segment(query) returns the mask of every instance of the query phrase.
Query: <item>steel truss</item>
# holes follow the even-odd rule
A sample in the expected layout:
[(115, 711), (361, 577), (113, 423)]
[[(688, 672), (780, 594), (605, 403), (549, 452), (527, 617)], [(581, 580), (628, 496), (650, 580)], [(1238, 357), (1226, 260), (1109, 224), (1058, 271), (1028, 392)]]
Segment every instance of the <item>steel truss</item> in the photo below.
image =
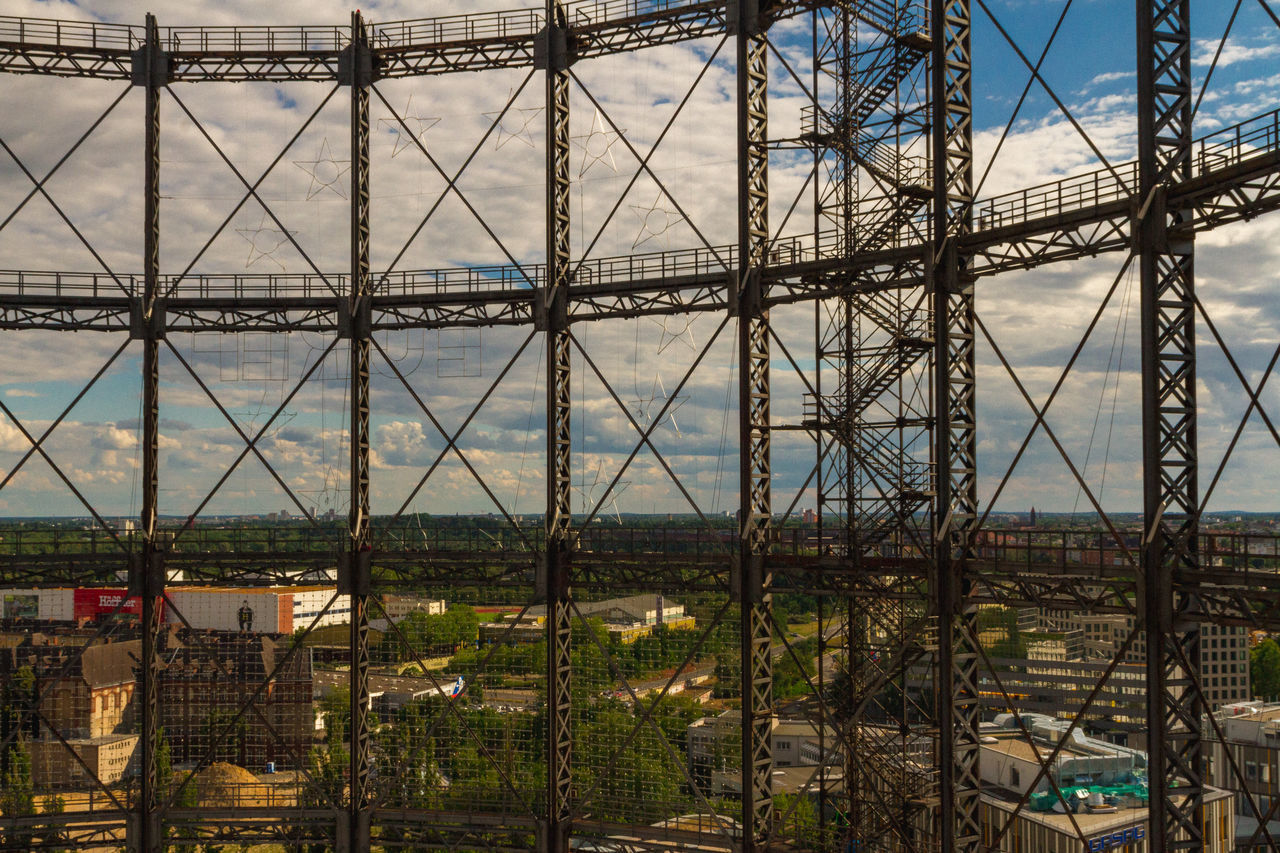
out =
[[(819, 800), (841, 812), (843, 822), (821, 828), (813, 849), (978, 850), (997, 844), (979, 821), (979, 679), (989, 674), (1010, 698), (977, 638), (977, 606), (991, 604), (1127, 614), (1147, 639), (1151, 849), (1203, 849), (1205, 774), (1200, 623), (1280, 628), (1280, 580), (1247, 572), (1249, 552), (1201, 535), (1196, 439), (1195, 314), (1201, 314), (1261, 416), (1260, 388), (1249, 384), (1194, 292), (1194, 234), (1280, 208), (1280, 110), (1196, 140), (1192, 133), (1190, 0), (1138, 0), (1139, 159), (1000, 197), (974, 197), (970, 0), (935, 0), (926, 11), (901, 2), (547, 2), (546, 8), (376, 25), (354, 14), (349, 27), (162, 27), (0, 18), (0, 72), (127, 81), (145, 94), (143, 268), (139, 274), (0, 271), (0, 329), (119, 332), (142, 342), (142, 511), (136, 540), (104, 535), (102, 546), (47, 558), (17, 552), (0, 567), (5, 583), (73, 583), (126, 568), (130, 592), (141, 597), (141, 791), (114, 819), (67, 817), (68, 846), (126, 843), (149, 853), (173, 840), (288, 839), (265, 812), (202, 813), (166, 802), (159, 781), (159, 639), (168, 568), (219, 579), (339, 563), (339, 592), (351, 596), (348, 784), (329, 807), (288, 812), (308, 840), (358, 852), (392, 826), (407, 845), (445, 849), (537, 849), (565, 853), (576, 835), (625, 838), (626, 849), (666, 849), (680, 842), (750, 852), (793, 841), (773, 792), (774, 664), (795, 651), (773, 622), (772, 597), (780, 591), (816, 593), (842, 630), (833, 647), (847, 660), (842, 696), (820, 669), (812, 712), (825, 741), (830, 718), (845, 757), (843, 788), (822, 774)], [(1031, 540), (990, 539), (977, 495), (975, 346), (985, 338), (1035, 415), (1064, 461), (1081, 478), (1044, 418), (1058, 391), (1037, 405), (975, 310), (980, 277), (1127, 250), (1141, 275), (1144, 493), (1142, 547), (1133, 549), (1112, 525), (1096, 547), (1125, 560), (1089, 566)], [(166, 338), (176, 332), (328, 332), (349, 342), (350, 512), (340, 542), (323, 533), (297, 552), (254, 547), (226, 555), (172, 550), (159, 529), (160, 353), (168, 347), (253, 453), (298, 503), (256, 446), (269, 425), (248, 436)], [(530, 801), (503, 775), (518, 809), (500, 814), (424, 812), (380, 806), (372, 777), (369, 676), (375, 566), (382, 580), (524, 591), (547, 615), (545, 777)], [(574, 770), (574, 625), (589, 594), (641, 589), (722, 593), (740, 622), (740, 829), (709, 836), (679, 827), (620, 826), (586, 815)], [(301, 275), (201, 275), (166, 272), (160, 263), (160, 104), (171, 82), (312, 81), (350, 88), (350, 269)], [(451, 540), (409, 548), (371, 522), (370, 374), (379, 330), (526, 326), (529, 336), (470, 414), (473, 418), (521, 353), (541, 335), (545, 370), (546, 500), (542, 530), (509, 527), (493, 545)], [(596, 376), (623, 411), (627, 409), (573, 331), (584, 321), (697, 313), (736, 323), (740, 506), (737, 535), (662, 546), (603, 534), (572, 514), (571, 382), (579, 370)], [(380, 80), (507, 67), (542, 72), (545, 83), (546, 246), (544, 263), (379, 273), (370, 264), (370, 100)], [(575, 257), (570, 241), (570, 98), (576, 62), (708, 37), (731, 40), (736, 63), (737, 243), (613, 258)], [(803, 14), (815, 27), (814, 81), (800, 138), (769, 137), (770, 26)], [(771, 418), (771, 373), (789, 353), (769, 322), (771, 308), (812, 302), (818, 367), (800, 424)], [(772, 498), (771, 435), (790, 428), (814, 438), (818, 537), (788, 540)], [(770, 232), (769, 151), (787, 147), (813, 152), (815, 228), (802, 238)], [(481, 486), (493, 497), (452, 434), (394, 366), (396, 376)], [(101, 259), (44, 187), (52, 172), (37, 177), (5, 146), (13, 161), (101, 263)], [(626, 417), (695, 509), (701, 511), (649, 438), (666, 409), (648, 426)], [(243, 182), (246, 200), (257, 194), (175, 93), (172, 98)], [(76, 491), (34, 435), (0, 402), (32, 448)], [(904, 689), (909, 674), (928, 670), (931, 702)], [(68, 158), (124, 97), (123, 93), (67, 153)], [(0, 823), (6, 833), (34, 823), (25, 818)], [(924, 139), (928, 156), (903, 143)]]

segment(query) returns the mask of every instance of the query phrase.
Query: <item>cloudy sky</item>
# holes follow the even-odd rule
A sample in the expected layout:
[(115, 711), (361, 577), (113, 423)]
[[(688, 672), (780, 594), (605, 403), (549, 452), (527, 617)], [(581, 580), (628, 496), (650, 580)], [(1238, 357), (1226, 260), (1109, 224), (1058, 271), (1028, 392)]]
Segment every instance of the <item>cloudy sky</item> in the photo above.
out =
[[(162, 266), (175, 273), (269, 275), (341, 271), (347, 262), (348, 91), (325, 84), (174, 84), (162, 100)], [(544, 245), (542, 80), (520, 69), (380, 82), (373, 97), (373, 268), (399, 271), (540, 263)], [(729, 243), (735, 238), (733, 45), (710, 39), (577, 64), (572, 98), (573, 252), (589, 259)], [(346, 351), (325, 335), (172, 334), (162, 355), (161, 511), (170, 514), (297, 511), (297, 505), (253, 453), (237, 433), (263, 434), (257, 448), (303, 507), (346, 511)], [(576, 324), (574, 365), (575, 511), (603, 501), (605, 512), (723, 512), (737, 506), (735, 326), (714, 315)], [(374, 511), (483, 512), (538, 513), (543, 505), (542, 340), (524, 329), (380, 333), (373, 393)], [(1030, 76), (996, 21), (1034, 64), (1064, 10), (1058, 0), (989, 0), (975, 7), (975, 141), (984, 198), (1131, 159), (1136, 145), (1132, 8), (1099, 0), (1072, 1), (1040, 70), (1054, 96)], [(48, 193), (93, 248), (87, 249), (46, 199), (34, 197), (0, 231), (0, 269), (72, 271), (122, 277), (141, 270), (142, 96), (119, 83), (10, 76), (0, 91), (1, 215), (16, 209), (33, 186), (23, 170), (42, 177), (101, 115), (106, 117), (47, 184)], [(1036, 404), (1041, 405), (1113, 283), (1114, 293), (1045, 420), (1095, 496), (1108, 511), (1138, 509), (1138, 284), (1122, 253), (978, 282), (982, 322)], [(102, 372), (42, 445), (70, 482), (104, 516), (135, 515), (139, 504), (140, 349), (116, 335), (27, 332), (0, 338), (0, 461), (0, 516), (86, 514), (69, 485), (38, 455), (17, 467), (31, 443)], [(1271, 296), (1280, 262), (1280, 217), (1271, 216), (1198, 237), (1196, 286), (1249, 383), (1260, 383), (1280, 336), (1280, 301)], [(1200, 137), (1280, 107), (1280, 33), (1257, 0), (1247, 0), (1222, 39), (1235, 3), (1199, 3), (1195, 12), (1197, 90), (1222, 46), (1195, 117)], [(985, 338), (978, 365), (982, 499), (992, 501), (1035, 417)], [(1248, 396), (1200, 319), (1201, 490), (1207, 490), (1248, 405)], [(1092, 506), (1043, 429), (1032, 439), (995, 501), (996, 510), (1087, 510)], [(782, 345), (774, 347), (772, 419), (779, 427), (800, 422), (807, 387), (815, 383), (815, 306), (776, 308), (772, 319)], [(1276, 445), (1256, 414), (1246, 425), (1208, 503), (1212, 510), (1278, 510)], [(161, 25), (346, 24), (351, 9), (329, 2), (260, 3), (164, 0), (150, 4)], [(777, 25), (771, 62), (770, 136), (796, 137), (813, 70), (806, 17)], [(811, 156), (780, 149), (771, 158), (772, 225), (782, 235), (803, 238), (815, 231)], [(775, 508), (813, 506), (814, 443), (801, 432), (778, 431), (774, 438)], [(133, 3), (10, 1), (7, 14), (141, 24)], [(380, 2), (362, 6), (374, 23), (421, 17), (414, 3)], [(279, 157), (257, 191), (275, 218), (246, 193), (205, 133), (252, 183)], [(632, 420), (646, 427), (669, 401), (666, 417), (624, 471), (637, 439)], [(1272, 412), (1280, 392), (1268, 384), (1261, 398)], [(661, 136), (648, 164), (658, 180), (636, 168)], [(464, 4), (432, 3), (435, 14), (460, 11)], [(897, 97), (908, 107), (917, 96), (907, 84)], [(1077, 133), (1056, 100), (1088, 134)]]

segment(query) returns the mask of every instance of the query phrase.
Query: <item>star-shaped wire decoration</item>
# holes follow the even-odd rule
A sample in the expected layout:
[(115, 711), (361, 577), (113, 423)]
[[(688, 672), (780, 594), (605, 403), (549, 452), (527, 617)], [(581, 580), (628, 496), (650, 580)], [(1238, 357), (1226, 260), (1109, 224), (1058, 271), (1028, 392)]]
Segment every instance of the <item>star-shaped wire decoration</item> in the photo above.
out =
[(346, 503), (343, 499), (345, 495), (341, 477), (338, 472), (336, 466), (328, 465), (321, 476), (319, 484), (314, 488), (296, 488), (298, 494), (310, 497), (317, 517), (323, 514), (321, 510), (331, 510), (345, 513)]
[[(425, 133), (441, 121), (441, 117), (416, 115), (412, 111), (413, 97), (410, 93), (401, 116), (403, 123), (395, 118), (383, 118), (378, 121), (379, 128), (384, 128), (395, 136), (392, 158), (408, 148), (417, 148)], [(406, 131), (406, 127), (412, 131), (412, 135)]]
[[(248, 433), (253, 434), (257, 432), (260, 423), (264, 416), (272, 414), (264, 406), (253, 409), (247, 408), (243, 410), (230, 412), (245, 429)], [(268, 433), (264, 438), (276, 438), (288, 423), (296, 418), (296, 412), (284, 410), (278, 414)]]
[(572, 137), (571, 142), (582, 150), (583, 154), (578, 174), (579, 179), (598, 163), (603, 163), (615, 174), (618, 170), (612, 151), (613, 146), (619, 142), (624, 131), (609, 130), (601, 112), (597, 109), (594, 116), (591, 130), (588, 134)]
[(607, 501), (601, 505), (601, 509), (611, 510), (617, 522), (621, 524), (620, 512), (617, 505), (618, 499), (632, 483), (628, 480), (619, 480), (611, 491), (606, 494), (602, 494), (602, 490), (608, 489), (610, 478), (606, 477), (604, 470), (604, 460), (600, 459), (594, 473), (592, 483), (588, 486), (584, 475), (578, 486), (571, 487), (583, 498), (585, 504), (584, 513), (593, 511), (602, 497), (608, 497)]
[[(648, 394), (644, 396), (637, 387), (637, 397), (629, 402), (629, 407), (633, 416), (644, 429), (648, 429), (653, 422), (655, 414), (662, 412), (662, 419), (669, 422), (672, 429), (678, 437), (682, 435), (674, 416), (676, 412), (689, 399), (683, 395), (671, 397), (666, 391), (659, 371), (655, 371), (654, 378)], [(669, 399), (671, 403), (663, 413), (663, 408)]]
[[(544, 110), (541, 106), (536, 108), (519, 108), (512, 110), (486, 112), (482, 114), (493, 122), (497, 122), (497, 138), (495, 149), (498, 150), (513, 139), (532, 148), (536, 147), (530, 127), (539, 114)], [(512, 118), (513, 111), (520, 115), (518, 128), (514, 130), (510, 129), (517, 124), (514, 120), (509, 126), (506, 121)], [(514, 96), (514, 90), (510, 91), (509, 100)]]
[(659, 317), (650, 317), (651, 322), (661, 326), (662, 334), (657, 350), (657, 354), (661, 355), (672, 343), (679, 342), (685, 345), (692, 351), (696, 352), (697, 346), (692, 331), (692, 317), (689, 315), (665, 316)]
[(633, 243), (632, 250), (652, 240), (661, 238), (660, 242), (665, 246), (668, 242), (666, 236), (673, 227), (683, 221), (684, 217), (677, 211), (666, 208), (661, 205), (662, 197), (661, 191), (651, 205), (629, 205), (642, 224)]
[(274, 221), (269, 220), (265, 211), (258, 226), (253, 228), (240, 228), (234, 229), (250, 244), (245, 265), (246, 269), (265, 258), (279, 267), (282, 272), (287, 268), (275, 256), (275, 252), (290, 241), (290, 237), (297, 232), (283, 231), (274, 227)]
[(337, 160), (333, 156), (326, 136), (322, 141), (317, 158), (313, 160), (296, 160), (292, 162), (312, 178), (305, 199), (309, 201), (326, 189), (330, 190), (345, 200), (347, 195), (342, 179), (351, 169), (351, 160)]

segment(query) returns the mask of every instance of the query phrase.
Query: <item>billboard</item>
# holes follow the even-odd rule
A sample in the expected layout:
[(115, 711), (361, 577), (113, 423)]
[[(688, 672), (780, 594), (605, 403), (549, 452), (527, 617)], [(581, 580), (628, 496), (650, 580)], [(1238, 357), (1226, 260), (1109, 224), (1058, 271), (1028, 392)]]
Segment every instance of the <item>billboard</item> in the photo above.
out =
[(39, 596), (34, 591), (30, 593), (4, 593), (0, 615), (7, 619), (25, 619), (34, 620), (39, 618)]
[(141, 618), (141, 599), (137, 596), (127, 597), (127, 589), (97, 588), (82, 588), (75, 591), (73, 602), (73, 618), (77, 621), (84, 619), (93, 621), (115, 613), (117, 617), (126, 617)]

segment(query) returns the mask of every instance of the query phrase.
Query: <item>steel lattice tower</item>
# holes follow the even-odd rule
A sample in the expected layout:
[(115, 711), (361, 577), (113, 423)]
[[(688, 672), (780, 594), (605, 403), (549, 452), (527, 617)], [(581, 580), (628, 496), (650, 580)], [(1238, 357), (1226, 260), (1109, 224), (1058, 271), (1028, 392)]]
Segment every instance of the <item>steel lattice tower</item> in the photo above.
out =
[[(21, 696), (6, 656), (0, 754), (47, 730), (91, 781), (88, 808), (0, 819), (5, 843), (154, 852), (180, 844), (248, 842), (337, 849), (670, 850), (972, 851), (1002, 849), (1031, 790), (1006, 813), (983, 806), (982, 712), (1018, 704), (982, 635), (984, 607), (1080, 610), (1126, 620), (1126, 638), (1085, 693), (1073, 731), (1138, 642), (1144, 642), (1149, 850), (1211, 849), (1210, 790), (1246, 778), (1234, 752), (1212, 767), (1208, 752), (1225, 738), (1205, 696), (1201, 631), (1208, 624), (1280, 630), (1280, 573), (1252, 571), (1250, 546), (1204, 530), (1203, 479), (1197, 449), (1197, 327), (1209, 330), (1271, 431), (1258, 386), (1246, 378), (1195, 291), (1195, 235), (1272, 212), (1280, 203), (1280, 137), (1277, 110), (1197, 139), (1190, 0), (1136, 2), (1136, 160), (1064, 179), (987, 197), (975, 179), (973, 31), (980, 10), (1009, 38), (982, 2), (549, 1), (541, 8), (379, 24), (355, 12), (348, 26), (168, 27), (148, 14), (142, 26), (0, 18), (0, 73), (117, 81), (142, 92), (141, 271), (118, 275), (45, 186), (99, 124), (95, 123), (43, 177), (0, 139), (8, 155), (105, 271), (0, 270), (0, 328), (14, 340), (40, 332), (95, 332), (125, 341), (77, 402), (134, 340), (140, 350), (140, 512), (135, 535), (120, 535), (43, 447), (71, 407), (41, 437), (1, 400), (0, 408), (30, 448), (0, 487), (31, 457), (45, 461), (93, 517), (93, 532), (47, 554), (18, 540), (0, 554), (4, 587), (128, 586), (110, 616), (139, 600), (136, 626), (106, 619)], [(1122, 531), (1088, 492), (1103, 525), (1094, 566), (1076, 539), (994, 529), (979, 494), (980, 352), (987, 345), (1035, 416), (1013, 466), (1042, 428), (1084, 491), (1088, 486), (1044, 417), (1085, 344), (1082, 340), (1047, 401), (1035, 402), (982, 319), (983, 279), (1119, 252), (1140, 278), (1142, 529)], [(690, 220), (696, 246), (604, 258), (579, 234), (592, 223), (571, 165), (582, 106), (676, 205), (650, 161), (669, 127), (642, 153), (585, 77), (592, 62), (702, 40), (714, 46), (689, 93), (718, 61), (732, 78), (734, 196), (725, 245), (713, 245)], [(318, 567), (335, 568), (335, 593), (315, 619), (343, 603), (350, 609), (338, 644), (327, 740), (287, 745), (298, 779), (291, 801), (203, 807), (184, 793), (250, 723), (282, 744), (284, 724), (264, 704), (298, 662), (317, 624), (257, 655), (257, 681), (212, 651), (220, 641), (198, 633), (174, 603), (185, 585), (233, 586), (247, 578), (297, 586)], [(348, 97), (349, 165), (342, 184), (351, 260), (339, 273), (318, 268), (258, 191), (293, 140), (256, 181), (235, 165), (175, 84), (214, 87), (229, 81), (328, 86)], [(332, 531), (313, 518), (305, 545), (200, 548), (194, 522), (243, 459), (254, 456), (305, 517), (303, 502), (264, 454), (259, 441), (343, 342), (346, 518)], [(428, 714), (378, 718), (375, 624), (434, 682), (429, 663), (393, 620), (384, 599), (408, 588), (500, 598), (518, 614), (501, 640), (476, 653), (468, 684), (515, 644), (516, 625), (534, 619), (546, 653), (511, 678), (539, 704), (520, 719), (465, 715), (455, 690)], [(161, 129), (171, 121), (196, 129), (279, 233), (311, 265), (305, 275), (194, 274), (215, 233), (185, 269), (168, 266)], [(431, 165), (505, 254), (487, 268), (377, 269), (371, 116), (385, 107), (398, 140)], [(734, 364), (737, 505), (734, 526), (713, 523), (653, 438), (721, 334)], [(54, 712), (54, 693), (105, 638), (133, 643), (136, 630), (137, 789), (97, 779)], [(331, 340), (264, 425), (244, 430), (172, 339), (184, 334), (326, 335)], [(537, 259), (515, 258), (457, 181), (526, 91), (541, 92), (538, 154), (545, 184)], [(523, 524), (468, 457), (466, 429), (526, 352), (534, 353), (545, 500), (533, 527)], [(522, 341), (461, 424), (446, 425), (386, 352), (379, 333), (503, 328)], [(588, 324), (702, 316), (721, 324), (656, 412), (630, 410), (585, 340)], [(392, 82), (507, 69), (527, 74), (457, 173), (448, 174), (384, 92)], [(169, 368), (203, 392), (245, 448), (179, 530), (162, 526), (165, 471), (161, 410)], [(691, 596), (700, 603), (698, 634), (658, 684), (641, 685), (591, 619), (602, 599), (654, 594)], [(373, 515), (379, 369), (445, 446), (391, 521)], [(206, 678), (249, 682), (247, 698), (204, 720), (203, 753), (176, 775), (163, 721), (182, 650), (208, 659)], [(410, 530), (406, 507), (450, 453), (500, 510), (485, 542)], [(697, 532), (593, 527), (639, 451), (651, 452), (701, 520)], [(574, 512), (575, 472), (587, 456), (573, 384), (597, 381), (635, 435), (633, 452), (588, 512)], [(711, 725), (705, 765), (655, 719), (716, 642), (719, 697), (733, 708)], [(800, 796), (780, 790), (777, 729), (790, 713), (815, 732), (818, 758)], [(804, 441), (814, 469), (788, 508), (776, 464), (790, 441)], [(814, 656), (777, 614), (784, 596), (813, 597), (818, 614)], [(639, 756), (679, 780), (659, 802), (627, 787), (626, 761)], [(792, 69), (774, 34), (808, 26), (808, 78)], [(809, 158), (805, 190), (782, 203), (777, 158)], [(769, 95), (788, 85), (803, 92), (798, 129), (777, 120)], [(437, 769), (449, 749), (474, 763), (476, 791)], [(793, 662), (803, 677), (799, 699), (777, 695), (778, 677)], [(807, 492), (817, 499), (813, 525), (798, 525), (792, 512)], [(787, 335), (796, 324), (813, 331), (800, 358)], [(396, 775), (411, 755), (437, 777)], [(1245, 797), (1263, 828), (1278, 807)], [(604, 718), (615, 727), (604, 744), (583, 742)], [(1047, 778), (1062, 744), (1033, 760)], [(1009, 39), (1035, 80), (1040, 69)], [(777, 319), (803, 309), (803, 325)]]

